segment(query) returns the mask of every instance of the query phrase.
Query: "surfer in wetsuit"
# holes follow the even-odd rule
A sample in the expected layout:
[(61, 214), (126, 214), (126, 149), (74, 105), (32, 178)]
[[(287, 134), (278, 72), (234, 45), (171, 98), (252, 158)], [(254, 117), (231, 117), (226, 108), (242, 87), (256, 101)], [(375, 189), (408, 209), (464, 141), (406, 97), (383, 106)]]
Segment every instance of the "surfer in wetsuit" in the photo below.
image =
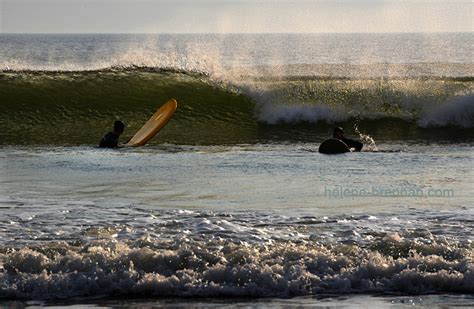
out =
[(125, 124), (121, 121), (117, 120), (114, 124), (114, 128), (112, 132), (107, 133), (101, 140), (99, 146), (101, 148), (116, 148), (118, 147), (119, 137), (123, 132), (125, 127)]
[(354, 148), (356, 152), (357, 151), (361, 151), (363, 144), (357, 141), (350, 139), (349, 139), (344, 136), (344, 132), (342, 128), (340, 127), (335, 127), (333, 131), (333, 138), (340, 140), (346, 144), (349, 148)]

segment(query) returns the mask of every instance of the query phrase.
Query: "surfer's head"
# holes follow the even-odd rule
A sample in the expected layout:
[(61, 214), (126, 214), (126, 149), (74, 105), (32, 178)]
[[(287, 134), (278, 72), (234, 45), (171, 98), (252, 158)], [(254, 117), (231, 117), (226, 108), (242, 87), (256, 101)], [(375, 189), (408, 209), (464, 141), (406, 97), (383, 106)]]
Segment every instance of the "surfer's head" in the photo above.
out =
[(341, 139), (344, 138), (344, 132), (342, 128), (340, 127), (336, 127), (335, 129), (334, 127), (333, 133), (333, 137), (337, 139)]
[(121, 121), (117, 120), (116, 122), (115, 120), (114, 127), (114, 133), (120, 135), (123, 133), (125, 126), (125, 124)]

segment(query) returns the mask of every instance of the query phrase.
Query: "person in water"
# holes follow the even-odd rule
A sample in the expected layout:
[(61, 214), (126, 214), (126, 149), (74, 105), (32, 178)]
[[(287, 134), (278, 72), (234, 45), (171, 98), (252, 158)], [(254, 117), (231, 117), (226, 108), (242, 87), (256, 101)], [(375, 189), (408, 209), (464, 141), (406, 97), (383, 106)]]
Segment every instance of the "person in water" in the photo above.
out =
[(116, 122), (115, 120), (113, 131), (108, 133), (102, 138), (100, 142), (99, 147), (104, 148), (117, 148), (118, 146), (119, 139), (120, 135), (124, 132), (125, 126), (125, 124), (121, 121), (117, 120)]
[(350, 139), (349, 139), (344, 136), (344, 132), (342, 128), (340, 127), (336, 127), (338, 128), (334, 128), (333, 133), (333, 138), (340, 140), (346, 144), (349, 148), (354, 148), (356, 152), (357, 151), (361, 151), (363, 147), (363, 144), (360, 142)]

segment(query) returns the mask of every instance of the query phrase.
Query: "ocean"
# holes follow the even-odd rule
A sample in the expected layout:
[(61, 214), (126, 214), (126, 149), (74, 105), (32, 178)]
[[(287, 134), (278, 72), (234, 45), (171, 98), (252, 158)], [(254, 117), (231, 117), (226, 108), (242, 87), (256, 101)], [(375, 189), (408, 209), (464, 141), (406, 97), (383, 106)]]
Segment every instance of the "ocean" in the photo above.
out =
[[(55, 306), (113, 308), (196, 308), (229, 306), (234, 308), (287, 307), (360, 307), (369, 308), (474, 306), (474, 80), (473, 33), (377, 34), (0, 34), (0, 306), (15, 307)], [(122, 140), (132, 136), (160, 105), (172, 97), (178, 101), (178, 109), (170, 123), (146, 146), (137, 148), (99, 149), (97, 144), (118, 118), (127, 124)], [(363, 152), (334, 155), (318, 154), (318, 146), (338, 126), (343, 127), (347, 136), (364, 142)]]

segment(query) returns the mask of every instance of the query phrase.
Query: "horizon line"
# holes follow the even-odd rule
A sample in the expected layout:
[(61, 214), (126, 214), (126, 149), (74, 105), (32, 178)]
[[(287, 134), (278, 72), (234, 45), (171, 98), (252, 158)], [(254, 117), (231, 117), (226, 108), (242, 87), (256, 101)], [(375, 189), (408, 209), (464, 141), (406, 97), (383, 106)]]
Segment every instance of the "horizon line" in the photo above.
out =
[(373, 32), (369, 32), (366, 31), (362, 32), (0, 32), (0, 34), (67, 34), (131, 34), (154, 35), (158, 34), (163, 35), (216, 35), (239, 34), (437, 34), (460, 33), (474, 33), (474, 31), (407, 31), (403, 31)]

